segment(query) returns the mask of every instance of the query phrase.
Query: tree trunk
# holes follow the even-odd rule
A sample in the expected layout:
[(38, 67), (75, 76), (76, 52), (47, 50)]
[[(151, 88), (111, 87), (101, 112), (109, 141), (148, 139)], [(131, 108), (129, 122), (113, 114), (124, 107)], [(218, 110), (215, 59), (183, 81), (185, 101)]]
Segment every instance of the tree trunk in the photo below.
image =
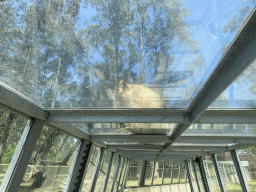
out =
[(0, 151), (0, 162), (2, 158), (2, 157), (4, 154), (6, 150), (7, 144), (7, 142), (11, 126), (15, 117), (15, 114), (11, 113), (9, 113), (7, 117), (7, 121), (6, 128), (2, 130), (1, 148)]

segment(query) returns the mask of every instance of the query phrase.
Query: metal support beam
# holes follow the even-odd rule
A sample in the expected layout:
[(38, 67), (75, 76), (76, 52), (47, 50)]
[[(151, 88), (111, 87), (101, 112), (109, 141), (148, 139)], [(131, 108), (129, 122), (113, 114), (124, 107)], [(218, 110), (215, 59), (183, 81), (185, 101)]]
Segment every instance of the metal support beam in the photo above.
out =
[(107, 148), (111, 150), (143, 150), (158, 151), (162, 149), (162, 145), (151, 145), (153, 144), (149, 145), (135, 144), (135, 145), (130, 143), (128, 144), (123, 144), (107, 145)]
[(44, 125), (37, 120), (29, 120), (26, 125), (19, 142), (14, 153), (11, 161), (7, 170), (4, 178), (1, 185), (0, 191), (5, 192), (14, 192), (18, 191), (24, 175), (32, 154), (33, 150), (40, 135), (40, 133)]
[(190, 170), (188, 165), (188, 161), (187, 160), (183, 161), (185, 162), (187, 177), (188, 177), (190, 186), (191, 192), (194, 192), (192, 181), (192, 176), (191, 178), (192, 173), (190, 173)]
[(239, 179), (241, 187), (243, 192), (250, 192), (250, 190), (245, 176), (241, 166), (239, 158), (237, 154), (236, 150), (231, 150), (233, 151), (230, 151), (233, 162), (237, 173), (237, 175)]
[(96, 162), (95, 169), (95, 171), (92, 177), (93, 180), (92, 185), (90, 191), (91, 191), (93, 192), (95, 189), (96, 184), (98, 176), (98, 174), (100, 170), (100, 166), (104, 155), (104, 151), (103, 148), (100, 148), (99, 157)]
[(111, 151), (110, 156), (107, 169), (105, 175), (106, 175), (103, 183), (102, 184), (103, 187), (102, 192), (105, 192), (106, 190), (109, 178), (112, 164), (114, 155), (113, 151), (112, 153)]
[(151, 185), (153, 185), (154, 178), (155, 168), (156, 162), (154, 160), (153, 165), (151, 179)]
[(47, 112), (49, 112), (49, 117), (47, 121), (49, 123), (135, 123), (133, 122), (142, 123), (174, 123), (176, 122), (181, 123), (185, 123), (184, 115), (188, 113), (186, 110), (181, 109), (177, 110), (169, 109), (91, 109), (81, 110), (73, 109), (69, 110), (55, 109), (53, 110), (48, 108)]
[(209, 185), (209, 182), (207, 177), (207, 173), (205, 169), (203, 157), (201, 156), (202, 157), (198, 157), (199, 161), (199, 165), (201, 177), (203, 181), (204, 187), (206, 192), (211, 192)]
[(56, 109), (48, 109), (49, 117), (47, 121), (49, 123), (125, 123), (135, 123), (133, 122), (142, 123), (174, 123), (189, 124), (193, 123), (216, 124), (227, 124), (231, 123), (238, 124), (256, 124), (255, 116), (256, 114), (256, 109), (231, 109), (227, 110), (215, 109), (208, 109), (203, 112), (202, 115), (193, 121), (189, 110), (185, 109), (175, 109), (177, 110), (169, 109), (105, 109), (90, 109), (78, 110), (74, 109), (70, 110)]
[(45, 125), (60, 129), (72, 135), (77, 138), (82, 139), (89, 140), (90, 138), (89, 139), (89, 134), (88, 134), (83, 130), (82, 129), (71, 124), (65, 123), (53, 123), (55, 124), (51, 123), (53, 124), (47, 124)]
[(140, 175), (139, 180), (139, 186), (144, 186), (145, 184), (145, 177), (148, 164), (148, 161), (143, 161), (142, 163)]
[(68, 192), (79, 191), (81, 190), (84, 178), (89, 165), (89, 158), (93, 150), (92, 149), (92, 143), (88, 141), (84, 140), (82, 140), (80, 146), (78, 156), (75, 165), (72, 178), (70, 184), (70, 186)]
[(24, 95), (18, 92), (6, 84), (2, 82), (0, 82), (0, 103), (3, 108), (6, 108), (12, 112), (22, 113), (21, 114), (21, 115), (24, 114), (29, 117), (31, 117), (42, 120), (47, 120), (48, 116), (48, 114), (41, 106), (36, 103), (31, 99)]
[(91, 135), (91, 141), (94, 142), (105, 142), (109, 145), (112, 143), (123, 143), (125, 142), (130, 143), (134, 142), (141, 143), (159, 143), (168, 142), (170, 141), (168, 136), (164, 135), (118, 135), (118, 137), (115, 135)]
[(221, 192), (226, 192), (224, 184), (222, 179), (220, 175), (220, 172), (216, 157), (216, 154), (212, 154), (211, 157), (214, 167), (217, 178)]

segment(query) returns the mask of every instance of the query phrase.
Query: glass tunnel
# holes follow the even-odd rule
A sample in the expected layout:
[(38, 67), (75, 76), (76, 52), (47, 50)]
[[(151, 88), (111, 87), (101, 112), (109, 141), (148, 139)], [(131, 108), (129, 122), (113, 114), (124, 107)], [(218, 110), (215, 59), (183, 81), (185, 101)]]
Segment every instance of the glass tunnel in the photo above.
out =
[(255, 0), (109, 0), (0, 0), (0, 192), (175, 192), (256, 192), (256, 17)]

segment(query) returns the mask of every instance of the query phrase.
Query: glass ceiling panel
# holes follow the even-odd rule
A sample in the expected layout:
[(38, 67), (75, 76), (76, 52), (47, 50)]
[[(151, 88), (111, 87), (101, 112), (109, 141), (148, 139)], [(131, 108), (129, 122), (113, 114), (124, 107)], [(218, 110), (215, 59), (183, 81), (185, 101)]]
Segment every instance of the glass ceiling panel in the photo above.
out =
[(255, 108), (256, 106), (256, 60), (254, 60), (254, 62), (233, 82), (212, 104), (209, 108)]
[(88, 124), (84, 123), (74, 123), (74, 126), (78, 127), (83, 130), (84, 130), (89, 134), (95, 135), (100, 134), (125, 134), (123, 135), (132, 134), (141, 134), (146, 135), (144, 134), (157, 135), (170, 135), (173, 130), (174, 124), (160, 123), (162, 124), (156, 123), (94, 123)]
[(255, 1), (228, 0), (224, 1), (219, 0), (197, 1), (183, 0), (147, 0), (143, 1), (123, 0), (118, 1), (88, 0), (84, 1), (54, 0), (37, 1), (21, 0), (19, 1), (5, 1), (0, 3), (0, 44), (1, 48), (0, 59), (0, 80), (46, 108), (70, 108), (74, 107), (85, 108), (186, 108), (194, 97), (216, 65), (227, 47), (252, 10), (255, 5)]
[(189, 135), (189, 134), (193, 135), (194, 134), (199, 135), (197, 134), (208, 135), (232, 135), (251, 136), (256, 136), (256, 125), (254, 124), (192, 124), (184, 133), (184, 135)]

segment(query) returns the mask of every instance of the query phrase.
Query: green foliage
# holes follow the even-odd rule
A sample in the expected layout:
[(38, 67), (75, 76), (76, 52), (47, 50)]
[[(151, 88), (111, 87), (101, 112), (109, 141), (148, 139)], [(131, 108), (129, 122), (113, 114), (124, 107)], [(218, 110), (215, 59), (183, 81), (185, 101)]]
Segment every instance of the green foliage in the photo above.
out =
[(17, 145), (12, 146), (14, 145), (9, 145), (7, 149), (2, 158), (1, 162), (4, 164), (9, 164), (12, 158), (14, 153), (17, 146)]

